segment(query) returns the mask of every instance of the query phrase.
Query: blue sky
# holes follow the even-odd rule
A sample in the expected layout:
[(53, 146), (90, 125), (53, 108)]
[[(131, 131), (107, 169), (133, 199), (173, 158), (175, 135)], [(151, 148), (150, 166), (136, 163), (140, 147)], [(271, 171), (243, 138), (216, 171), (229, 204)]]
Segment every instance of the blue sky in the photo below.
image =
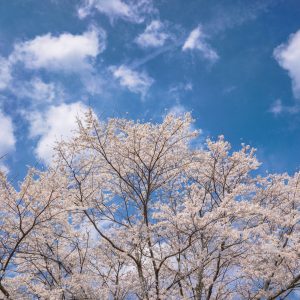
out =
[(180, 113), (190, 110), (196, 121), (196, 126), (202, 130), (202, 136), (215, 138), (222, 133), (236, 150), (243, 141), (258, 149), (257, 155), (263, 163), (262, 171), (294, 173), (300, 167), (300, 5), (298, 0), (265, 1), (144, 0), (1, 0), (0, 5), (0, 155), (7, 154), (1, 162), (1, 167), (7, 170), (12, 178), (22, 178), (27, 165), (44, 165), (51, 160), (51, 146), (57, 138), (68, 138), (74, 128), (74, 119), (88, 107), (92, 107), (101, 118), (112, 117), (125, 117), (145, 120), (160, 121), (167, 112)]

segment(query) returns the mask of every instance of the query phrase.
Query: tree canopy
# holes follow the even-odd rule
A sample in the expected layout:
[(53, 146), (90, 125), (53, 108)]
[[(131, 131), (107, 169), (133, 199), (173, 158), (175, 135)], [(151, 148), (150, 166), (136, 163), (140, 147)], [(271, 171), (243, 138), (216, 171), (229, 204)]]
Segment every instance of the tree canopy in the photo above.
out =
[(260, 164), (255, 156), (255, 149), (243, 144), (239, 151), (232, 151), (229, 143), (221, 136), (215, 141), (209, 139), (204, 143), (197, 142), (198, 132), (193, 129), (190, 113), (178, 117), (168, 114), (160, 124), (138, 122), (114, 118), (101, 123), (90, 110), (83, 120), (78, 120), (78, 130), (73, 138), (57, 143), (52, 164), (44, 171), (30, 169), (26, 177), (16, 189), (2, 173), (0, 179), (0, 290), (6, 299), (43, 299), (47, 300), (66, 299), (70, 300), (99, 299), (129, 300), (134, 299), (216, 299), (285, 299), (294, 291), (300, 288), (300, 199), (299, 172), (293, 175), (281, 174), (256, 175)]

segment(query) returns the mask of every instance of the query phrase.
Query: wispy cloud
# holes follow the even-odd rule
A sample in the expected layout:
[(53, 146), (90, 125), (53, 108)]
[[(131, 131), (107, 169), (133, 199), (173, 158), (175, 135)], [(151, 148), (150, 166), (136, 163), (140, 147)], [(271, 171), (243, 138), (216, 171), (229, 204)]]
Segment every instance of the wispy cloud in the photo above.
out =
[(0, 56), (0, 90), (6, 89), (10, 83), (12, 79), (11, 70), (11, 65), (8, 59), (6, 59)]
[(114, 77), (119, 80), (121, 86), (128, 88), (131, 92), (141, 94), (142, 97), (146, 97), (145, 96), (151, 86), (154, 82), (154, 79), (150, 77), (147, 73), (143, 72), (140, 72), (136, 71), (125, 65), (122, 65), (118, 67), (111, 67), (110, 69), (113, 74)]
[(292, 85), (293, 93), (295, 98), (300, 99), (300, 29), (294, 34), (290, 35), (289, 40), (285, 43), (282, 44), (275, 48), (274, 53), (275, 58), (283, 69), (287, 70), (290, 77), (292, 81)]
[(225, 94), (230, 94), (235, 91), (237, 90), (237, 86), (233, 85), (228, 85), (230, 86), (226, 86), (223, 90), (222, 93)]
[(205, 35), (201, 27), (202, 26), (199, 26), (192, 30), (182, 46), (182, 50), (184, 51), (191, 50), (198, 50), (202, 55), (205, 59), (211, 62), (216, 62), (219, 58), (218, 54), (217, 53), (206, 41), (208, 37)]
[(154, 20), (146, 27), (145, 31), (136, 38), (135, 41), (139, 46), (143, 48), (147, 48), (152, 47), (152, 48), (159, 47), (163, 46), (168, 38), (170, 37), (170, 35), (162, 22), (158, 20)]
[(254, 0), (250, 1), (235, 1), (231, 4), (226, 2), (226, 5), (221, 1), (215, 3), (214, 6), (213, 15), (207, 22), (203, 23), (204, 29), (212, 35), (235, 27), (240, 26), (248, 22), (256, 20), (260, 16), (265, 13), (269, 11), (271, 7), (275, 6), (283, 0)]
[[(185, 51), (189, 49), (192, 50), (186, 43), (189, 37), (191, 37), (190, 41), (195, 47), (198, 43), (192, 43), (192, 39), (196, 37), (201, 32), (202, 37), (198, 44), (199, 48), (198, 51), (205, 57), (212, 62), (214, 62), (219, 59), (218, 53), (208, 44), (207, 40), (211, 37), (223, 31), (256, 19), (260, 15), (268, 11), (271, 6), (274, 6), (282, 0), (267, 0), (263, 2), (254, 0), (253, 2), (246, 4), (227, 6), (224, 10), (224, 5), (220, 4), (215, 6), (214, 15), (209, 21), (202, 24), (204, 26), (199, 26), (193, 30), (187, 38), (183, 38), (180, 33), (180, 37), (175, 35), (174, 38), (170, 44), (166, 45), (165, 44), (151, 53), (142, 58), (134, 60), (133, 66), (136, 67), (140, 66), (165, 53), (181, 47), (183, 51), (183, 47), (185, 44), (187, 48)], [(203, 33), (209, 33), (209, 36)], [(193, 33), (193, 36), (190, 35)], [(197, 49), (197, 47), (193, 48)]]
[(183, 44), (177, 41), (178, 42), (173, 43), (169, 45), (166, 45), (162, 47), (156, 48), (151, 52), (144, 56), (143, 57), (134, 59), (130, 65), (133, 67), (131, 68), (137, 68), (156, 58), (161, 55), (165, 53), (169, 52), (182, 45)]
[(187, 93), (192, 91), (193, 89), (193, 84), (190, 82), (185, 82), (187, 83), (181, 82), (179, 83), (177, 83), (170, 86), (168, 90), (168, 97), (177, 102), (177, 104), (179, 103), (186, 94)]
[(112, 22), (117, 19), (123, 19), (123, 20), (135, 23), (139, 23), (143, 22), (147, 14), (154, 11), (152, 0), (137, 0), (133, 1), (113, 0), (83, 0), (81, 4), (78, 9), (78, 15), (80, 18), (84, 18), (90, 14), (95, 10), (106, 15), (110, 20)]
[(55, 83), (51, 82), (47, 83), (43, 81), (40, 77), (34, 77), (29, 81), (25, 81), (19, 82), (12, 87), (12, 93), (21, 99), (28, 99), (35, 105), (48, 103), (52, 103), (61, 101), (64, 97), (64, 93), (63, 88), (59, 85)]
[(278, 99), (274, 101), (269, 109), (269, 112), (276, 116), (283, 114), (283, 113), (294, 114), (298, 113), (300, 110), (300, 106), (297, 102), (293, 105), (288, 106), (283, 104), (281, 100), (282, 99)]
[(269, 112), (270, 112), (276, 116), (282, 113), (283, 111), (282, 101), (279, 99), (278, 99), (274, 101), (271, 106), (269, 110)]

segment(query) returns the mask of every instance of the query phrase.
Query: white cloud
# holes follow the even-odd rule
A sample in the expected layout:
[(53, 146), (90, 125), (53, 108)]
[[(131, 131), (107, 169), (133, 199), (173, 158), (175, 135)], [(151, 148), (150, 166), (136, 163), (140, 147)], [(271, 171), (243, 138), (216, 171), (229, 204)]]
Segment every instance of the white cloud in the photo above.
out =
[(165, 26), (158, 20), (154, 20), (147, 26), (144, 32), (137, 37), (135, 41), (139, 46), (143, 48), (152, 47), (159, 47), (164, 45), (165, 41), (169, 38), (169, 34), (165, 31)]
[(202, 54), (204, 58), (212, 62), (213, 62), (217, 61), (219, 57), (217, 53), (206, 41), (207, 37), (203, 32), (200, 26), (198, 26), (192, 31), (191, 32), (186, 40), (183, 45), (182, 49), (183, 51), (192, 50), (196, 49), (197, 50)]
[[(6, 115), (1, 111), (0, 112), (0, 157), (7, 154), (8, 153), (13, 150), (14, 150), (16, 141), (14, 133), (14, 128), (13, 123), (11, 117), (10, 117)], [(0, 163), (2, 165), (1, 160)]]
[(58, 106), (50, 106), (45, 113), (39, 112), (34, 112), (27, 118), (30, 123), (30, 138), (39, 137), (39, 140), (35, 152), (38, 158), (39, 158), (44, 162), (48, 164), (51, 162), (53, 153), (53, 147), (56, 141), (63, 139), (67, 139), (73, 136), (74, 132), (77, 128), (77, 124), (76, 121), (77, 117), (82, 118), (87, 110), (86, 106), (80, 102), (69, 104), (62, 104)]
[(78, 10), (78, 15), (80, 18), (84, 18), (91, 13), (93, 9), (95, 9), (100, 12), (108, 16), (111, 21), (119, 18), (130, 22), (139, 23), (144, 21), (144, 15), (148, 13), (153, 11), (152, 0), (131, 0), (127, 1), (121, 0), (83, 0), (81, 5)]
[(105, 47), (105, 33), (98, 29), (92, 28), (81, 35), (75, 35), (68, 33), (64, 33), (58, 36), (53, 36), (49, 33), (45, 35), (39, 36), (31, 40), (16, 44), (13, 53), (10, 57), (11, 62), (15, 62), (20, 61), (24, 63), (25, 67), (32, 69), (45, 69), (54, 71), (75, 72), (80, 72), (88, 70), (91, 70), (93, 61), (101, 51), (103, 51)]
[(281, 67), (288, 71), (289, 75), (292, 80), (292, 85), (293, 91), (295, 98), (300, 99), (300, 29), (296, 33), (291, 35), (287, 43), (282, 44), (275, 48), (274, 52), (274, 56), (277, 61)]
[[(81, 34), (75, 35), (68, 33), (64, 33), (55, 37), (49, 33), (45, 35), (38, 36), (31, 40), (15, 44), (14, 50), (9, 57), (9, 61), (11, 65), (15, 64), (19, 62), (23, 63), (26, 68), (35, 70), (44, 69), (48, 71), (80, 75), (79, 77), (88, 92), (92, 94), (100, 93), (102, 88), (102, 80), (94, 68), (94, 64), (97, 57), (105, 48), (106, 33), (100, 28), (93, 27)], [(62, 96), (62, 88), (52, 83), (45, 83), (41, 80), (33, 79), (31, 82), (27, 83), (15, 90), (18, 85), (18, 81), (11, 87), (11, 91), (20, 97), (31, 98), (37, 100), (42, 100), (50, 102), (55, 98)]]
[(10, 83), (12, 79), (11, 70), (11, 65), (9, 61), (4, 58), (0, 56), (0, 90), (7, 88)]
[(60, 102), (64, 96), (63, 89), (58, 85), (52, 82), (46, 83), (39, 78), (40, 77), (35, 77), (28, 82), (24, 82), (18, 83), (18, 85), (12, 88), (12, 92), (19, 98), (26, 98), (32, 100), (32, 104)]
[(110, 68), (113, 73), (114, 77), (120, 81), (121, 86), (127, 87), (131, 92), (135, 93), (139, 93), (144, 97), (148, 91), (151, 85), (153, 84), (154, 80), (150, 77), (144, 72), (138, 72), (131, 69), (128, 66), (122, 65), (117, 68), (115, 67)]

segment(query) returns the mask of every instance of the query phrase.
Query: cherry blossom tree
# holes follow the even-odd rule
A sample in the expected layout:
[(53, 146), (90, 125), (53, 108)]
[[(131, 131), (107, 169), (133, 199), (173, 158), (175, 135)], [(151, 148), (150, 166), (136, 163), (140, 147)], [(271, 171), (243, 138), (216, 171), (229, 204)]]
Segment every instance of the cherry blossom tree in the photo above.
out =
[(44, 172), (31, 170), (18, 191), (10, 185), (5, 177), (1, 176), (1, 235), (1, 267), (0, 290), (7, 299), (113, 299), (118, 300), (125, 299), (284, 299), (300, 288), (300, 220), (299, 175), (277, 174), (261, 176), (257, 170), (260, 165), (255, 156), (255, 149), (243, 144), (240, 150), (232, 151), (229, 143), (221, 136), (215, 141), (200, 142), (189, 113), (178, 117), (167, 115), (161, 124), (137, 122), (124, 119), (110, 119), (106, 122), (100, 122), (90, 110), (84, 120), (78, 120), (78, 130), (73, 138), (57, 144), (53, 164)]
[[(0, 290), (5, 297), (10, 298), (11, 292), (14, 288), (10, 288), (10, 278), (19, 278), (17, 256), (31, 244), (33, 236), (42, 234), (47, 229), (47, 225), (49, 221), (59, 220), (59, 216), (63, 208), (60, 203), (62, 187), (65, 187), (58, 180), (57, 171), (41, 172), (34, 169), (30, 169), (26, 177), (19, 187), (18, 191), (10, 184), (4, 174), (0, 173), (0, 191), (1, 195), (0, 208), (1, 217), (0, 226)], [(22, 284), (18, 279), (18, 284)]]

